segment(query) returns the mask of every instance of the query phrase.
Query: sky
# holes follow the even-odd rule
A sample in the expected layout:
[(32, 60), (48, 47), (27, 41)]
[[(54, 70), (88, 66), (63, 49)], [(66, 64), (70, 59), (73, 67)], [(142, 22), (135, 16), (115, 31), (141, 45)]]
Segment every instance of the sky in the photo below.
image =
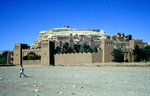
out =
[(106, 33), (107, 34), (111, 35), (115, 35), (117, 33), (115, 32), (125, 33), (125, 35), (131, 34), (133, 37), (133, 39), (141, 39), (145, 42), (150, 42), (150, 0), (0, 0), (0, 39), (1, 37), (0, 44), (0, 50), (13, 50), (14, 44), (17, 43), (25, 43), (29, 45), (32, 45), (37, 39), (39, 35), (39, 32), (43, 30), (47, 30), (53, 28), (60, 28), (64, 25), (69, 25), (71, 29), (72, 28), (83, 29), (104, 29)]

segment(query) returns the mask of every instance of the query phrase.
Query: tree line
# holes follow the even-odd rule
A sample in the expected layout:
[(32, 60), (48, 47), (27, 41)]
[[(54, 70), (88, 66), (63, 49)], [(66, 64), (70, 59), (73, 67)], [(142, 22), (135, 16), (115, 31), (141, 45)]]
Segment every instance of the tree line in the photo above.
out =
[(140, 47), (136, 45), (133, 51), (134, 58), (134, 62), (150, 62), (150, 46), (147, 46), (143, 48), (138, 48)]
[(8, 51), (6, 51), (1, 54), (0, 55), (0, 64), (6, 64), (7, 62), (7, 55)]
[(70, 44), (66, 42), (63, 46), (64, 47), (61, 47), (57, 46), (55, 50), (55, 54), (59, 54), (68, 53), (86, 53), (84, 52), (89, 53), (87, 52), (94, 53), (92, 52), (97, 53), (98, 51), (98, 49), (96, 47), (92, 48), (92, 47), (86, 44), (85, 43), (80, 45), (81, 44), (75, 44), (74, 47), (70, 47), (69, 45)]
[(41, 56), (35, 54), (35, 53), (32, 52), (30, 53), (26, 56), (23, 57), (23, 60), (41, 60)]
[[(136, 44), (133, 50), (134, 63), (135, 62), (150, 62), (150, 46), (142, 47), (144, 48), (139, 48), (138, 44), (137, 46)], [(120, 49), (114, 49), (113, 52), (112, 51), (114, 57), (113, 62), (125, 62), (124, 59), (124, 54), (122, 50)]]

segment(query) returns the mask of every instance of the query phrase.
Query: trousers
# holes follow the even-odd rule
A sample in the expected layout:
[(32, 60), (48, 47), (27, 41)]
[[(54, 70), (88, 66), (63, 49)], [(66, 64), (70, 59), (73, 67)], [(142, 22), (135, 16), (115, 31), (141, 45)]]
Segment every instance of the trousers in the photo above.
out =
[(23, 73), (25, 72), (20, 72), (19, 76), (21, 79), (21, 75), (25, 75), (23, 76), (28, 77)]

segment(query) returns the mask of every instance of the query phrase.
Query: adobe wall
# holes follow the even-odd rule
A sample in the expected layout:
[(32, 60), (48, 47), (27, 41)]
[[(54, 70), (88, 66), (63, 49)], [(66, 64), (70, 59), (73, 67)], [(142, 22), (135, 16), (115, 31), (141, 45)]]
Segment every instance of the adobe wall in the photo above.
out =
[[(14, 58), (13, 64), (15, 65), (19, 65), (23, 64), (26, 65), (31, 64), (40, 65), (38, 64), (45, 65), (54, 65), (54, 43), (49, 41), (44, 41), (46, 42), (42, 42), (41, 48), (34, 49), (30, 49), (30, 48), (31, 47), (26, 44), (15, 44), (14, 47), (14, 54), (13, 58)], [(28, 55), (28, 54), (32, 52), (36, 54), (36, 55), (40, 55), (41, 56), (41, 60), (23, 60), (23, 57)]]
[(13, 52), (8, 52), (7, 55), (7, 64), (12, 64), (12, 58)]
[(41, 57), (41, 49), (22, 49), (22, 64), (25, 65), (40, 65), (41, 64), (41, 60), (23, 60), (23, 57), (26, 56), (31, 52), (35, 53), (36, 55), (40, 55)]
[(26, 56), (31, 52), (35, 53), (37, 55), (41, 55), (41, 49), (22, 49), (22, 57)]
[(93, 53), (92, 56), (92, 63), (98, 63), (102, 62), (102, 50), (101, 49), (97, 52), (99, 53)]
[(41, 60), (23, 60), (22, 63), (24, 65), (40, 65), (41, 64)]
[(14, 54), (13, 59), (14, 57), (13, 62), (13, 64), (16, 65), (20, 65), (22, 62), (21, 57), (22, 59), (22, 49), (21, 51), (22, 47), (22, 44), (15, 44), (14, 47)]
[(134, 59), (133, 50), (136, 44), (137, 45), (138, 45), (139, 48), (143, 48), (144, 46), (144, 44), (142, 40), (137, 40), (139, 39), (135, 40), (130, 40), (129, 43), (129, 48), (132, 49), (129, 53), (128, 51), (128, 54), (127, 54), (129, 62), (134, 62)]
[(143, 48), (144, 46), (144, 44), (142, 40), (130, 40), (129, 43), (129, 47), (132, 49), (134, 49), (135, 45), (138, 45), (140, 47), (138, 48)]
[(128, 62), (134, 62), (134, 59), (132, 51), (128, 50), (130, 51), (124, 52), (124, 61), (128, 60)]
[(113, 40), (105, 39), (103, 40), (102, 41), (101, 47), (102, 49), (102, 62), (112, 62), (112, 61), (114, 57), (112, 56), (112, 52), (114, 48), (114, 45)]
[(83, 65), (88, 63), (92, 63), (92, 54), (90, 53), (74, 53), (76, 54), (73, 53), (71, 54), (56, 54), (54, 55), (55, 59), (55, 63), (56, 67), (58, 65), (82, 65), (83, 63)]

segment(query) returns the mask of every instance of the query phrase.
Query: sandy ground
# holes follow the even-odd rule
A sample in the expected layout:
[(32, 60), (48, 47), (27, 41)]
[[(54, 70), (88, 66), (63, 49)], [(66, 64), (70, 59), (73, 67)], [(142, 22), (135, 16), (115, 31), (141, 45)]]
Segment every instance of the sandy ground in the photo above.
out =
[(0, 80), (0, 96), (150, 96), (150, 67), (123, 67), (113, 66), (115, 67), (107, 66), (92, 67), (90, 66), (38, 66), (28, 65), (24, 66), (25, 72), (25, 74), (29, 76), (28, 78), (23, 77), (19, 79), (19, 66), (14, 66), (0, 67), (0, 78), (4, 80)]

